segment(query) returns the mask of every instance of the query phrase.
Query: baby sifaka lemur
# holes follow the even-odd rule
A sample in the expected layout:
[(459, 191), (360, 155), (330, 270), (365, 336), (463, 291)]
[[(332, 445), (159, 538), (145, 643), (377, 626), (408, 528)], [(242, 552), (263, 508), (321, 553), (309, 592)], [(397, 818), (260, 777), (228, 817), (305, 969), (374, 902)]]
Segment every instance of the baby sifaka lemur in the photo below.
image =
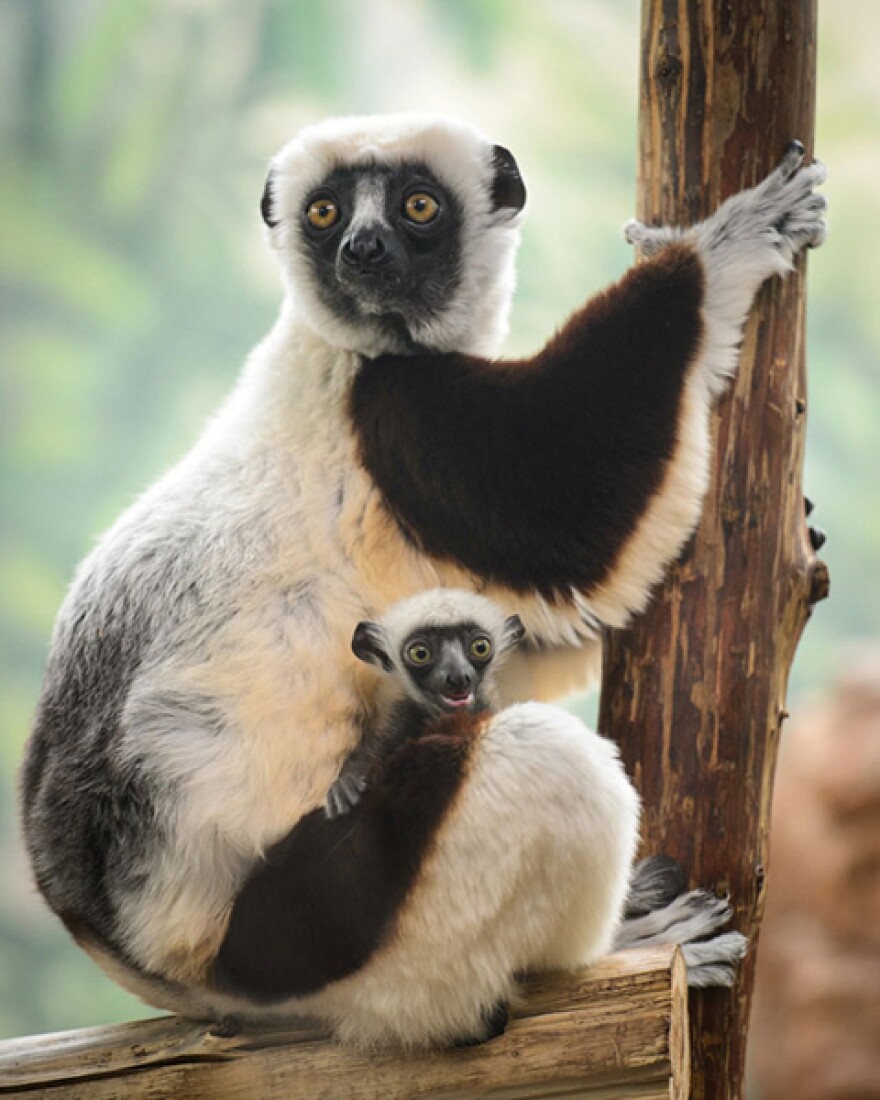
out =
[(366, 786), (368, 772), (382, 748), (430, 729), (454, 728), (449, 720), (462, 715), (481, 716), (498, 706), (497, 676), (504, 659), (523, 639), (525, 630), (518, 615), (505, 616), (489, 601), (464, 590), (436, 589), (393, 605), (378, 622), (359, 622), (352, 637), (352, 650), (359, 659), (391, 675), (393, 698), (385, 704), (379, 722), (350, 754), (326, 797), (325, 808), (328, 818), (344, 814), (357, 803)]
[[(380, 670), (377, 707), (369, 728), (344, 764), (323, 808), (311, 811), (291, 834), (268, 852), (241, 889), (249, 903), (233, 912), (213, 973), (219, 990), (234, 990), (245, 984), (268, 1003), (282, 991), (293, 959), (303, 989), (321, 976), (344, 977), (375, 947), (370, 927), (387, 926), (430, 850), (449, 801), (488, 744), (507, 741), (512, 765), (520, 752), (535, 755), (523, 733), (539, 724), (546, 732), (548, 753), (561, 742), (576, 746), (582, 765), (570, 793), (583, 807), (578, 873), (578, 920), (560, 919), (557, 942), (547, 944), (546, 966), (561, 965), (574, 947), (578, 960), (594, 960), (610, 948), (620, 928), (638, 835), (639, 801), (613, 743), (586, 728), (578, 718), (559, 707), (535, 703), (517, 704), (498, 711), (497, 676), (504, 659), (523, 638), (524, 628), (517, 614), (508, 616), (489, 599), (463, 590), (437, 588), (396, 603), (376, 621), (359, 622), (351, 644), (356, 657)], [(510, 988), (485, 1005), (475, 1025), (450, 1032), (446, 1041), (465, 1046), (497, 1035), (505, 1028)], [(248, 913), (279, 913), (278, 933), (261, 942)], [(512, 794), (526, 807), (536, 791), (527, 779)], [(300, 869), (293, 890), (286, 869), (293, 863)], [(487, 828), (482, 843), (504, 842)], [(348, 905), (340, 909), (337, 898), (344, 886)], [(491, 798), (505, 797), (506, 783)]]

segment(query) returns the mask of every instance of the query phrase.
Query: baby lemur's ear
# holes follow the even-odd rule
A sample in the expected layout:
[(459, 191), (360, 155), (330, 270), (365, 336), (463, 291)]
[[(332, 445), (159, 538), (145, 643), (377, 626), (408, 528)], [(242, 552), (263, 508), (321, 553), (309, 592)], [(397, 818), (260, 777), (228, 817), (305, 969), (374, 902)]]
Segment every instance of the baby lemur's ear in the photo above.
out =
[(351, 647), (355, 655), (362, 661), (380, 667), (387, 672), (392, 672), (394, 667), (390, 654), (390, 640), (385, 630), (378, 623), (363, 621), (357, 624), (352, 638)]
[(502, 639), (504, 650), (509, 650), (515, 648), (523, 638), (526, 632), (523, 623), (518, 615), (512, 615), (505, 620)]

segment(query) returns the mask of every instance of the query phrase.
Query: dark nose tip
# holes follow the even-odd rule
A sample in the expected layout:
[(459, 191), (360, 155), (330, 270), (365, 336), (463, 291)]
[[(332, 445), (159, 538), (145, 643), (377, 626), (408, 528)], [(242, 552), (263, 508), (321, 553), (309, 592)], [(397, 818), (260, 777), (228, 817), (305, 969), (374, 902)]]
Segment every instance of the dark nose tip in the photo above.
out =
[(380, 232), (374, 229), (365, 229), (354, 233), (343, 243), (341, 253), (342, 259), (346, 264), (363, 269), (379, 266), (384, 263), (388, 255), (388, 250)]
[(471, 674), (463, 670), (455, 672), (450, 672), (446, 677), (447, 686), (453, 690), (458, 691), (463, 691), (470, 687), (472, 683), (472, 678)]

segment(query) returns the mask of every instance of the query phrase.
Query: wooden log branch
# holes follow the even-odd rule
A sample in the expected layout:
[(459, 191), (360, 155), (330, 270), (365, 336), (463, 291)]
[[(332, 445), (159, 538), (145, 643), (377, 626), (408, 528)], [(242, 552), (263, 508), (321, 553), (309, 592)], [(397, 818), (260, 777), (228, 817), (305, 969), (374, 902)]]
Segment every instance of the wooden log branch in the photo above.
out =
[(176, 1017), (0, 1042), (0, 1095), (71, 1100), (178, 1100), (275, 1100), (401, 1100), (418, 1096), (519, 1098), (590, 1097), (600, 1100), (682, 1100), (690, 1094), (686, 978), (680, 952), (669, 947), (612, 955), (588, 970), (566, 975), (542, 975), (529, 980), (524, 1001), (504, 1035), (484, 1045), (409, 1058), (384, 1054), (363, 1054), (342, 1048), (313, 1029), (261, 1029), (224, 1037), (204, 1025)]
[[(646, 851), (664, 851), (682, 860), (693, 882), (729, 892), (736, 909), (735, 926), (752, 937), (753, 947), (735, 991), (703, 994), (692, 1005), (693, 1096), (715, 1100), (742, 1096), (745, 1041), (757, 937), (763, 906), (770, 798), (790, 665), (813, 603), (828, 593), (827, 570), (813, 555), (806, 528), (801, 484), (806, 402), (804, 359), (804, 265), (801, 259), (796, 274), (763, 288), (746, 332), (738, 378), (714, 420), (715, 470), (699, 532), (646, 614), (630, 629), (608, 639), (599, 727), (618, 741), (644, 799)], [(754, 184), (775, 166), (787, 142), (798, 137), (811, 153), (814, 119), (816, 0), (643, 0), (638, 217), (653, 224), (690, 224), (710, 214), (726, 196)]]

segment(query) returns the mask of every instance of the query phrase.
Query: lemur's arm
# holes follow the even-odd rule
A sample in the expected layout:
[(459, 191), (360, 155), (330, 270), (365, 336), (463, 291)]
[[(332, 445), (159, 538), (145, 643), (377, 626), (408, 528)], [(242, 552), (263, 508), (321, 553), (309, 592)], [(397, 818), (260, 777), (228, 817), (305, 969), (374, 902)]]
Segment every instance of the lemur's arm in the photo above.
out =
[(650, 589), (696, 525), (708, 471), (708, 410), (735, 365), (741, 331), (756, 290), (768, 276), (788, 270), (796, 252), (824, 238), (824, 200), (812, 192), (825, 176), (820, 164), (801, 169), (802, 149), (792, 145), (780, 165), (762, 184), (727, 201), (712, 218), (685, 232), (630, 225), (627, 235), (656, 254), (583, 307), (533, 360), (492, 362), (465, 355), (384, 356), (364, 363), (351, 392), (351, 415), (364, 463), (402, 527), (427, 553), (456, 561), (481, 576), (511, 588), (567, 597), (573, 589), (592, 601), (598, 617), (615, 623), (643, 605)]

